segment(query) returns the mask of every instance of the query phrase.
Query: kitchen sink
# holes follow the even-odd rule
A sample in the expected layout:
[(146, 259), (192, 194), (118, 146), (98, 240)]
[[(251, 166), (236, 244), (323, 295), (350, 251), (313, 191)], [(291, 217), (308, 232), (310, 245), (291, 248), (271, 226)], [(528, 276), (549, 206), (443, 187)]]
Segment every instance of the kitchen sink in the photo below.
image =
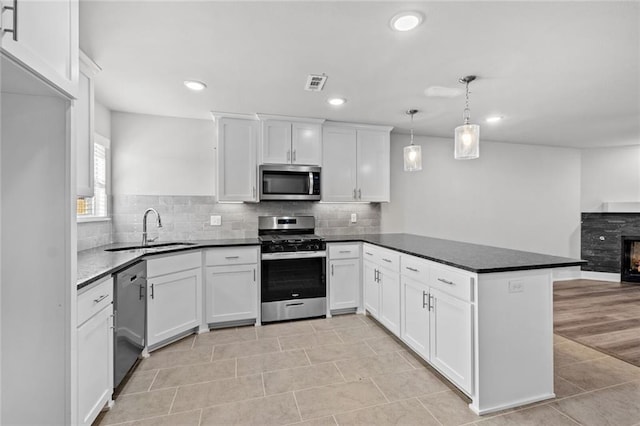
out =
[(134, 250), (157, 251), (167, 249), (174, 249), (188, 247), (195, 245), (197, 243), (183, 242), (169, 242), (165, 243), (161, 243), (142, 245), (136, 245), (105, 249), (105, 251), (109, 252), (128, 251)]

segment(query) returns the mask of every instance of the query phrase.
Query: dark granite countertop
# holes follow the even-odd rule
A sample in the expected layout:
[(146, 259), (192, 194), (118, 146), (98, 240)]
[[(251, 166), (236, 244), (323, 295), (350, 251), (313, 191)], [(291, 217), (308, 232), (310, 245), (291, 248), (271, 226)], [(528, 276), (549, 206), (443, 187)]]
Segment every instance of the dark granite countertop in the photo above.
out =
[(230, 239), (189, 241), (187, 246), (170, 246), (147, 249), (138, 249), (110, 252), (104, 250), (109, 249), (127, 247), (136, 245), (136, 243), (116, 243), (78, 252), (77, 269), (77, 286), (78, 290), (104, 277), (119, 271), (143, 259), (156, 255), (198, 249), (229, 246), (260, 245), (258, 238), (249, 238), (247, 239)]
[(510, 271), (578, 266), (586, 263), (586, 261), (542, 254), (447, 240), (408, 234), (367, 234), (363, 235), (345, 235), (325, 236), (327, 243), (337, 242), (362, 241), (458, 268), (477, 273), (505, 272)]
[[(408, 234), (362, 234), (360, 235), (342, 235), (324, 236), (326, 242), (365, 242), (476, 273), (485, 273), (578, 266), (586, 263), (586, 261), (542, 254), (447, 240)], [(215, 247), (253, 245), (261, 244), (257, 238), (242, 239), (206, 240), (190, 241), (188, 246), (170, 246), (148, 250), (130, 250), (110, 252), (104, 250), (135, 245), (131, 243), (120, 243), (107, 245), (79, 252), (78, 257), (77, 288), (80, 289), (101, 278), (107, 276), (143, 259), (154, 255)]]

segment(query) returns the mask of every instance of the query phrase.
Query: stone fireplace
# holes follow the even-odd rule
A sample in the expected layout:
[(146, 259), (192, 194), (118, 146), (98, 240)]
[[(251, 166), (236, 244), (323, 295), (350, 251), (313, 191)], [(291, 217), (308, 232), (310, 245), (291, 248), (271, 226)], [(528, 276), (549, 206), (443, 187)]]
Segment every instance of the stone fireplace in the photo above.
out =
[(625, 282), (640, 282), (640, 235), (636, 236), (621, 236), (621, 280)]

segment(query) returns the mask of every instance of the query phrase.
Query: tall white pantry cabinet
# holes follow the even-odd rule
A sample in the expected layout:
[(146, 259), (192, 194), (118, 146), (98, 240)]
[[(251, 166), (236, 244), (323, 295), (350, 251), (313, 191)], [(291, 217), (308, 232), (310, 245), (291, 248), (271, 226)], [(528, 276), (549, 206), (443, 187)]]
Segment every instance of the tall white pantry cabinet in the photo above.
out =
[(74, 103), (78, 82), (78, 0), (19, 1), (3, 2), (0, 66), (1, 89), (0, 106), (1, 121), (0, 164), (0, 351), (0, 424), (77, 424), (77, 378), (76, 237), (75, 208), (76, 188), (74, 132)]

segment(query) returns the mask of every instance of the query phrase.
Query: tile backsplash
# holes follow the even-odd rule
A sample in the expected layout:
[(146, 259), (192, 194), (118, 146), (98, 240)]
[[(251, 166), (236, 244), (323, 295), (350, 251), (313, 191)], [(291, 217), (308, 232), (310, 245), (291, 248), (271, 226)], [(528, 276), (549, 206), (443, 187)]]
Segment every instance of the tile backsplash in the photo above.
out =
[[(216, 203), (215, 197), (205, 196), (160, 196), (138, 195), (114, 195), (113, 200), (113, 242), (137, 242), (141, 240), (143, 212), (151, 206), (161, 214), (163, 227), (157, 229), (153, 212), (148, 216), (148, 226), (149, 238), (159, 237), (159, 240), (192, 240), (238, 238), (252, 238), (257, 236), (258, 216), (269, 215), (311, 215), (316, 217), (316, 233), (325, 236), (341, 234), (379, 233), (380, 229), (381, 208), (379, 203), (370, 204), (366, 203), (342, 204), (306, 202), (270, 202), (234, 204)], [(222, 219), (222, 226), (210, 226), (211, 215), (220, 215)], [(357, 223), (350, 223), (351, 213), (357, 213)]]
[(77, 225), (77, 250), (80, 251), (107, 244), (112, 243), (112, 221), (97, 221), (93, 222), (79, 222)]

